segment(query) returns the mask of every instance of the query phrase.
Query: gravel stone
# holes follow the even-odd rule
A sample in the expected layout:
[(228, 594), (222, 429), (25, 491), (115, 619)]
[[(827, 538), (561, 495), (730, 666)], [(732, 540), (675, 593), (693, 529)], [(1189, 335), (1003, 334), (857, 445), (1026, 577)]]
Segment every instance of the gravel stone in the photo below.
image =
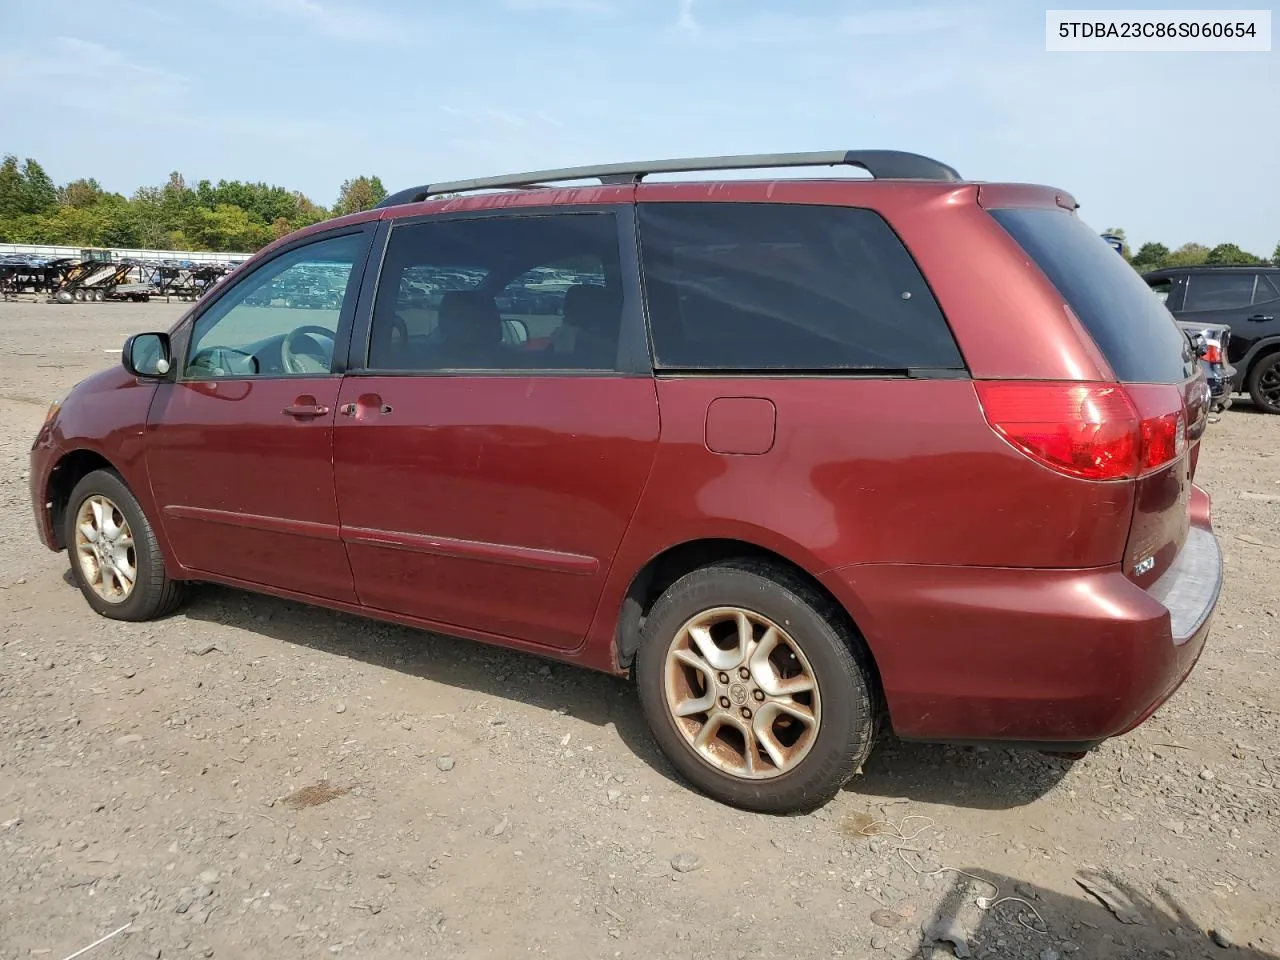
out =
[[(163, 623), (134, 624), (97, 616), (66, 581), (69, 559), (37, 544), (24, 474), (46, 401), (117, 360), (127, 334), (170, 328), (192, 303), (43, 304), (0, 300), (5, 409), (0, 425), (0, 781), (0, 954), (57, 960), (133, 919), (134, 925), (83, 958), (194, 960), (212, 946), (220, 957), (345, 957), (584, 956), (754, 960), (767, 955), (896, 959), (919, 954), (921, 926), (954, 910), (975, 955), (1002, 960), (1101, 958), (1194, 960), (1248, 953), (1280, 958), (1274, 915), (1280, 822), (1274, 791), (1280, 735), (1280, 583), (1274, 575), (1280, 527), (1280, 417), (1254, 415), (1246, 398), (1208, 428), (1201, 443), (1195, 483), (1210, 492), (1227, 581), (1201, 662), (1153, 720), (1071, 762), (1031, 751), (914, 745), (885, 735), (850, 788), (812, 815), (772, 818), (729, 808), (693, 791), (654, 749), (631, 683), (517, 653), (215, 586), (198, 586)], [(1145, 922), (1122, 925), (1091, 895), (1063, 890), (1063, 879), (1093, 865), (1113, 875)], [(869, 462), (845, 475), (814, 474), (814, 491), (847, 502), (876, 498), (896, 466)], [(926, 873), (945, 866), (974, 871), (1037, 905), (1050, 934), (1023, 929), (1024, 904), (980, 910), (987, 886), (949, 873), (921, 878), (904, 860)], [(499, 435), (478, 424), (449, 469), (496, 472)], [(489, 491), (493, 541), (519, 543), (529, 528), (520, 504)], [(765, 488), (739, 489), (747, 463), (722, 461), (726, 472), (696, 477), (706, 493), (767, 497)], [(456, 471), (432, 479), (435, 494), (474, 495)], [(201, 401), (232, 408), (243, 384), (225, 381)], [(344, 794), (304, 793), (319, 804), (295, 808), (282, 800), (322, 781)], [(848, 828), (854, 822), (893, 824), (871, 839)], [(139, 150), (161, 150), (172, 129), (139, 140)], [(904, 916), (893, 928), (868, 919), (879, 908)], [(817, 500), (806, 515), (820, 534), (828, 518)], [(1184, 904), (1207, 925), (1182, 920), (1170, 900)], [(688, 441), (701, 450), (701, 424), (686, 424)], [(527, 400), (554, 401), (539, 380)], [(933, 945), (931, 957), (956, 957), (946, 942)], [(980, 528), (982, 516), (947, 520)], [(524, 403), (513, 379), (507, 403)]]
[(670, 862), (672, 868), (678, 873), (688, 873), (699, 870), (702, 866), (702, 860), (697, 854), (690, 852), (682, 852), (675, 855)]

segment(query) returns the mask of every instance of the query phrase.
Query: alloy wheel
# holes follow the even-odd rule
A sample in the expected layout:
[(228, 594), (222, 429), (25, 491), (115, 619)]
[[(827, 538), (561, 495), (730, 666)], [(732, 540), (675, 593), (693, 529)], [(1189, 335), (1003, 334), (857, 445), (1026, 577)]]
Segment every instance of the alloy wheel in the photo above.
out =
[(667, 653), (664, 686), (670, 718), (699, 758), (724, 774), (748, 780), (772, 779), (794, 769), (812, 749), (821, 725), (821, 703), (817, 679), (800, 645), (785, 629), (763, 615), (741, 607), (729, 606), (706, 610), (689, 619), (675, 634)]
[(1280, 363), (1273, 362), (1260, 372), (1256, 386), (1257, 397), (1271, 412), (1280, 412)]
[(132, 594), (138, 575), (137, 558), (132, 531), (127, 520), (117, 505), (106, 496), (92, 495), (84, 500), (77, 514), (75, 531), (75, 548), (80, 568), (85, 580), (98, 596), (110, 603), (122, 603)]

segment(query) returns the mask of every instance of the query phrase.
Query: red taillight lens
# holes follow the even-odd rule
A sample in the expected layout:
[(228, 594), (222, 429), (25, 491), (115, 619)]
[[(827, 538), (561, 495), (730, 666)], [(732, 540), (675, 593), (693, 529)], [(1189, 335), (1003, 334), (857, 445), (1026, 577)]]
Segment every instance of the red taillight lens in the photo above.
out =
[(1181, 392), (1174, 385), (1132, 384), (1127, 386), (1126, 391), (1138, 412), (1142, 444), (1138, 473), (1142, 474), (1157, 469), (1178, 458), (1185, 452), (1187, 443), (1187, 420)]
[(1206, 348), (1202, 358), (1206, 362), (1219, 364), (1223, 362), (1223, 355), (1221, 345), (1215, 342), (1211, 341), (1206, 344)]
[(1056, 472), (1088, 480), (1129, 480), (1178, 458), (1185, 449), (1185, 417), (1177, 387), (1162, 386), (1126, 387), (1114, 384), (1088, 384), (1061, 382), (979, 382), (975, 384), (985, 416), (994, 430), (1019, 451)]
[(1111, 480), (1134, 476), (1138, 457), (1138, 416), (1124, 389), (1116, 385), (1098, 386), (1058, 383), (1001, 383), (979, 382), (976, 389), (988, 421), (996, 432), (1029, 457), (1059, 472), (1090, 480)]

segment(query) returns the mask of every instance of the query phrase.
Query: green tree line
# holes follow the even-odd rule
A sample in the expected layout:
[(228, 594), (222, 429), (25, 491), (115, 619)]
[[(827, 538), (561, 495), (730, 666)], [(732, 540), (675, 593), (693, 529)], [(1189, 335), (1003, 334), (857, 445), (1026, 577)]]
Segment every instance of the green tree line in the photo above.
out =
[(0, 242), (83, 246), (235, 252), (253, 252), (296, 229), (331, 217), (372, 208), (387, 195), (378, 176), (360, 176), (344, 181), (332, 209), (317, 204), (300, 192), (264, 183), (201, 180), (191, 187), (176, 170), (163, 185), (139, 187), (130, 197), (104, 190), (94, 178), (78, 179), (58, 187), (37, 161), (6, 154), (0, 162)]
[[(321, 220), (374, 207), (388, 194), (378, 176), (360, 176), (345, 180), (331, 209), (315, 203), (301, 192), (260, 182), (199, 180), (192, 188), (176, 170), (163, 185), (139, 187), (130, 197), (104, 190), (94, 178), (77, 179), (59, 187), (36, 160), (5, 155), (0, 163), (0, 242), (129, 248), (253, 252), (277, 238)], [(1213, 247), (1190, 242), (1172, 250), (1160, 242), (1144, 242), (1135, 253), (1129, 248), (1123, 228), (1104, 231), (1124, 240), (1124, 256), (1140, 273), (1162, 267), (1207, 264), (1261, 264), (1269, 261), (1227, 242)], [(1269, 262), (1280, 264), (1279, 243)]]
[(1139, 274), (1162, 268), (1207, 265), (1280, 265), (1280, 243), (1278, 243), (1269, 260), (1244, 250), (1235, 243), (1222, 243), (1212, 247), (1192, 242), (1184, 244), (1173, 250), (1160, 242), (1145, 242), (1135, 251), (1131, 251), (1123, 228), (1110, 228), (1102, 232), (1116, 237), (1123, 242), (1123, 255)]

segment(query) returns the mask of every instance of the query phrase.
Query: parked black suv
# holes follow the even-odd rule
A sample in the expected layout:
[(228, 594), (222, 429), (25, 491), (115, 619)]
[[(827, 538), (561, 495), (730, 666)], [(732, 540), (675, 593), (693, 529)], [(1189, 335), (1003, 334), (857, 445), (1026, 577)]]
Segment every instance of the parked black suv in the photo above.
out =
[(1248, 393), (1259, 410), (1280, 415), (1280, 266), (1190, 266), (1166, 268), (1145, 273), (1142, 278), (1166, 301), (1166, 305), (1181, 324), (1223, 324), (1231, 329), (1226, 360), (1236, 368), (1234, 390)]

